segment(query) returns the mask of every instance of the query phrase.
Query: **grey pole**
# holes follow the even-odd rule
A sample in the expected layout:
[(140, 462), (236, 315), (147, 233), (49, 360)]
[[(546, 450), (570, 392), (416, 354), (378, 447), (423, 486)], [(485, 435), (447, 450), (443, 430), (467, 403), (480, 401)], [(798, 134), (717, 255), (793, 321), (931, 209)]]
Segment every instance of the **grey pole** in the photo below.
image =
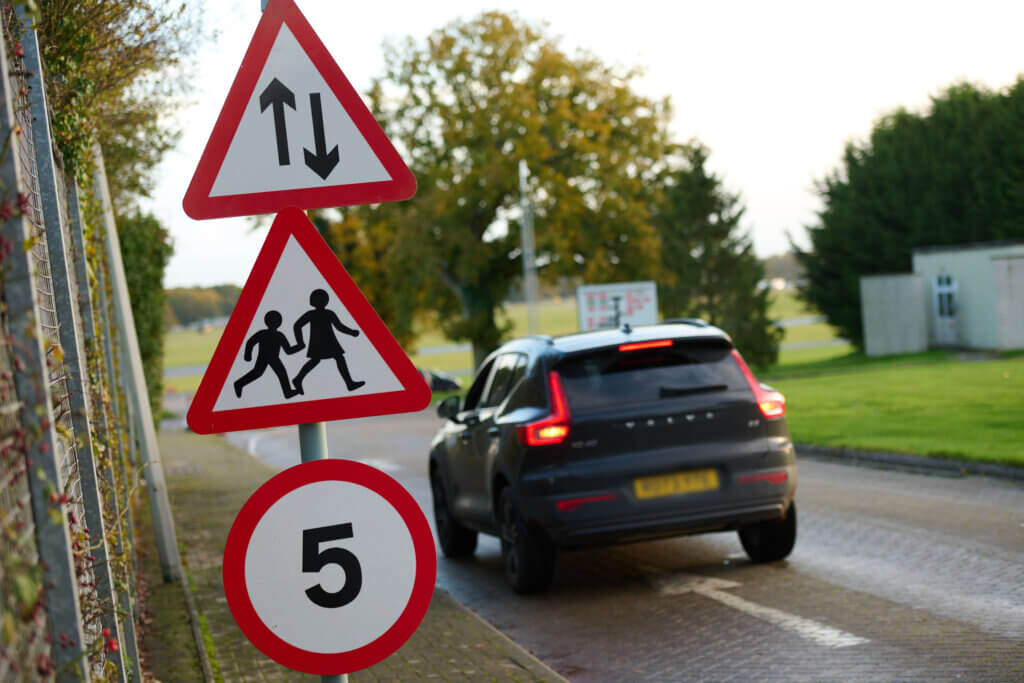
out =
[(526, 161), (521, 159), (519, 163), (519, 173), (521, 197), (520, 205), (522, 214), (522, 249), (524, 284), (524, 296), (527, 308), (528, 326), (528, 333), (532, 335), (538, 333), (537, 311), (536, 304), (538, 286), (537, 283), (533, 217), (532, 205), (528, 196), (528, 185), (529, 171)]
[(110, 282), (118, 331), (122, 339), (127, 362), (125, 369), (127, 394), (138, 431), (142, 466), (145, 476), (158, 552), (164, 581), (170, 583), (182, 579), (182, 567), (171, 510), (162, 468), (153, 418), (144, 376), (117, 233), (101, 149), (97, 143), (93, 148), (96, 167), (94, 177), (95, 192), (102, 202), (105, 228), (105, 244), (110, 271)]
[[(100, 304), (91, 300), (88, 288), (88, 268), (78, 183), (72, 182), (67, 189), (67, 200), (69, 211), (69, 227), (78, 282), (85, 283), (86, 290), (80, 289), (79, 298), (82, 315), (82, 335), (87, 347), (93, 345), (95, 354), (104, 354), (103, 335), (98, 326), (96, 309)], [(117, 590), (117, 608), (122, 616), (118, 621), (123, 633), (119, 640), (123, 649), (123, 660), (130, 665), (132, 680), (141, 680), (141, 664), (137, 652), (137, 635), (135, 629), (135, 608), (132, 598), (134, 594), (134, 571), (130, 571), (128, 581), (120, 581)], [(107, 503), (114, 519), (113, 554), (123, 556), (133, 553), (131, 541), (134, 537), (131, 522), (131, 516), (127, 514), (122, 519), (121, 510), (127, 505), (128, 495), (122, 496), (112, 458), (108, 458), (100, 473), (107, 485), (110, 497)], [(98, 413), (97, 418), (98, 428), (112, 449), (120, 450), (111, 421), (103, 400), (104, 386), (109, 384), (102, 360), (97, 359), (93, 365), (96, 369), (95, 384), (92, 388), (94, 400), (93, 407)]]
[(315, 460), (328, 459), (328, 454), (326, 438), (325, 422), (315, 422), (317, 423), (299, 424), (300, 454), (303, 463)]
[[(300, 456), (303, 463), (317, 460), (328, 459), (328, 453), (326, 435), (326, 426), (324, 422), (311, 423), (299, 425)], [(338, 675), (326, 675), (321, 677), (322, 683), (348, 683), (348, 673)]]

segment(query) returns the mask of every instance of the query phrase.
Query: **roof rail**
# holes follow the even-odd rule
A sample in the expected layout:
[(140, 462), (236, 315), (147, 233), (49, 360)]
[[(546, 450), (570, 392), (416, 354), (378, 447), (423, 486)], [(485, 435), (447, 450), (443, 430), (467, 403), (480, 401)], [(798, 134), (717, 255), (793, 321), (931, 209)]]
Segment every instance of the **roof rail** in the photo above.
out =
[(551, 335), (543, 334), (534, 334), (532, 335), (528, 335), (524, 338), (529, 339), (534, 339), (545, 342), (548, 344), (553, 344), (554, 339)]
[(710, 323), (698, 318), (671, 318), (663, 320), (661, 324), (685, 324), (698, 327), (708, 327)]

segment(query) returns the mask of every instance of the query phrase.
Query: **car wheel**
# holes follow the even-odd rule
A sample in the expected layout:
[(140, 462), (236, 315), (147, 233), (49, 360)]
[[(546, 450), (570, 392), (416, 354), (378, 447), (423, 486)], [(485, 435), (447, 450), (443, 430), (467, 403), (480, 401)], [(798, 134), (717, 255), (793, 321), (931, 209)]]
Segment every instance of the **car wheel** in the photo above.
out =
[(783, 519), (757, 523), (740, 529), (738, 533), (742, 546), (752, 561), (759, 563), (776, 561), (787, 557), (793, 549), (796, 539), (797, 515), (795, 502), (792, 502)]
[(449, 507), (442, 478), (440, 473), (434, 473), (431, 477), (431, 485), (435, 522), (435, 526), (442, 551), (447, 558), (459, 558), (471, 556), (476, 549), (478, 537), (477, 532), (465, 527), (452, 517)]
[(502, 555), (507, 579), (517, 593), (524, 594), (546, 590), (552, 582), (555, 565), (555, 550), (549, 539), (541, 532), (530, 528), (520, 516), (511, 488), (507, 487), (501, 493), (499, 504)]

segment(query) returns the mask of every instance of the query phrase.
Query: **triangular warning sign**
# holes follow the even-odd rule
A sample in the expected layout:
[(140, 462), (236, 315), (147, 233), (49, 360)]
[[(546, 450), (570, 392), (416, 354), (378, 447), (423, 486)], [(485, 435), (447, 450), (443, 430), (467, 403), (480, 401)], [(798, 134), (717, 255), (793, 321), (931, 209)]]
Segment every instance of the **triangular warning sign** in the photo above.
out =
[(416, 180), (293, 0), (270, 0), (249, 46), (185, 196), (182, 207), (191, 218), (201, 219), (270, 213), (292, 206), (308, 209), (409, 199), (416, 191)]
[(279, 213), (272, 226), (190, 406), (186, 420), (193, 431), (200, 433), (234, 431), (423, 410), (432, 395), (424, 380), (303, 211), (292, 207)]

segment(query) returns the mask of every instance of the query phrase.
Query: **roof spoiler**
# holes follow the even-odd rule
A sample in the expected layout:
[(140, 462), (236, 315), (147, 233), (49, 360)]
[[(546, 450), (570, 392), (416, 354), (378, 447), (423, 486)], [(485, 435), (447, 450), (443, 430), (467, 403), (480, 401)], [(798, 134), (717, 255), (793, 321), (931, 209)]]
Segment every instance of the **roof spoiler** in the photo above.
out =
[(704, 320), (697, 318), (688, 318), (671, 318), (661, 321), (661, 324), (685, 324), (698, 327), (709, 327), (709, 324)]

